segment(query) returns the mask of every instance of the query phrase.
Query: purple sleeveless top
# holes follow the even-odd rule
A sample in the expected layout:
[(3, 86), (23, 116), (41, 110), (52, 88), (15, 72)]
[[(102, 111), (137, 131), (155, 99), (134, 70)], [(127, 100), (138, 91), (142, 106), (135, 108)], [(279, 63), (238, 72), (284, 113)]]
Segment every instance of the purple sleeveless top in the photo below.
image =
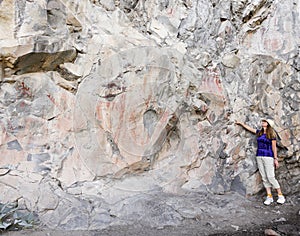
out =
[[(272, 150), (272, 140), (276, 140), (276, 138), (272, 139), (268, 139), (266, 136), (266, 134), (260, 135), (262, 136), (257, 137), (257, 151), (256, 156), (261, 156), (274, 157), (274, 154)], [(260, 131), (258, 130), (255, 132), (257, 133)]]

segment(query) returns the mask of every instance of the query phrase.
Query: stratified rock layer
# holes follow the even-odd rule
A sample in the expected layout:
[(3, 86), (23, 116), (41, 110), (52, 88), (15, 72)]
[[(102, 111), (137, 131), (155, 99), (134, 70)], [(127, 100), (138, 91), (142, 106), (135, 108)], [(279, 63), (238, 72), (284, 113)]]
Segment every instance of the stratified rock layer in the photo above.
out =
[[(143, 219), (142, 223), (157, 227), (179, 224), (183, 219), (209, 214), (209, 208), (221, 213), (222, 206), (233, 212), (234, 208), (228, 201), (222, 205), (208, 199), (207, 194), (225, 194), (231, 192), (245, 196), (258, 193), (262, 187), (255, 160), (255, 137), (233, 124), (236, 119), (259, 129), (260, 118), (269, 116), (274, 119), (280, 139), (278, 146), (281, 166), (276, 172), (284, 193), (292, 195), (299, 192), (300, 92), (299, 26), (300, 6), (296, 1), (270, 1), (266, 0), (250, 1), (118, 1), (41, 0), (33, 1), (1, 0), (0, 5), (0, 123), (1, 130), (0, 143), (0, 202), (18, 201), (19, 205), (31, 211), (37, 212), (42, 222), (51, 228), (76, 229), (99, 229), (114, 225), (121, 225)], [(195, 192), (207, 201), (183, 204), (181, 195)], [(204, 205), (210, 201), (216, 205)]]

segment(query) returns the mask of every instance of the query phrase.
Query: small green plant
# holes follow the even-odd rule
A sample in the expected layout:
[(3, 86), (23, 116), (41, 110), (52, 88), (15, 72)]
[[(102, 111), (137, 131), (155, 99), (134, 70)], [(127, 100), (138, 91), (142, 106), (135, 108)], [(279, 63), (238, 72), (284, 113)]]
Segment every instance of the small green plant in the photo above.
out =
[(10, 203), (4, 204), (0, 203), (0, 232), (9, 231), (11, 230), (14, 231), (20, 230), (26, 228), (31, 228), (38, 222), (37, 218), (38, 219), (36, 215), (32, 213), (28, 213), (27, 211), (23, 211), (19, 209), (17, 203)]

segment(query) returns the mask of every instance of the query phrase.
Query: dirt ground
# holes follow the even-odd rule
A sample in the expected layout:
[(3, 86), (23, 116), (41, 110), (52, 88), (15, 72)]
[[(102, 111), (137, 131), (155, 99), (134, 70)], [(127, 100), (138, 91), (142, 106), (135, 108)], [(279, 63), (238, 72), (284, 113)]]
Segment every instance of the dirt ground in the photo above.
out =
[[(170, 235), (175, 236), (199, 236), (206, 235), (219, 236), (223, 235), (244, 236), (253, 236), (266, 235), (264, 230), (271, 229), (279, 235), (296, 236), (300, 236), (300, 196), (293, 196), (293, 199), (282, 205), (274, 203), (270, 206), (264, 206), (261, 201), (261, 198), (257, 197), (253, 199), (252, 204), (244, 206), (249, 213), (246, 218), (238, 218), (234, 215), (228, 215), (226, 220), (225, 218), (220, 216), (220, 218), (216, 217), (209, 222), (202, 222), (201, 219), (186, 219), (179, 225), (175, 227), (152, 228), (148, 226), (141, 225), (137, 222), (135, 225), (115, 226), (101, 230), (85, 231), (68, 231), (48, 229), (41, 226), (35, 229), (17, 231), (3, 232), (2, 235), (7, 236), (131, 236), (135, 235), (152, 236), (166, 236)], [(228, 222), (227, 226), (224, 222)]]
[(270, 229), (274, 230), (278, 235), (299, 236), (300, 234), (300, 227), (299, 225), (300, 221), (299, 217), (292, 220), (290, 219), (284, 222), (275, 222), (268, 224), (251, 226), (247, 226), (244, 228), (239, 230), (231, 229), (218, 230), (210, 229), (210, 232), (208, 232), (208, 228), (205, 229), (201, 227), (197, 226), (197, 224), (193, 223), (187, 225), (183, 225), (176, 227), (168, 227), (161, 229), (156, 229), (143, 226), (127, 226), (117, 227), (96, 231), (64, 231), (44, 229), (30, 230), (26, 230), (14, 232), (7, 232), (2, 235), (9, 236), (130, 236), (134, 235), (153, 236), (166, 236), (170, 235), (175, 236), (200, 236), (204, 235), (219, 236), (233, 235), (234, 236), (254, 236), (265, 235), (265, 230)]

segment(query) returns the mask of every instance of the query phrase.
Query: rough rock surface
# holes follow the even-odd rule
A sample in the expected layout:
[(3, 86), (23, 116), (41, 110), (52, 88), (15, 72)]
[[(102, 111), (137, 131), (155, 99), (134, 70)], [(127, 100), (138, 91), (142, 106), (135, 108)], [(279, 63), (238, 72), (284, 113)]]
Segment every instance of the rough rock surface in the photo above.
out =
[(291, 207), (297, 206), (300, 182), (300, 114), (299, 110), (300, 92), (300, 27), (300, 3), (293, 0), (220, 1), (216, 0), (183, 1), (165, 0), (141, 1), (85, 0), (36, 0), (32, 1), (0, 0), (0, 190), (0, 203), (17, 201), (20, 207), (37, 213), (44, 227), (68, 230), (96, 230), (138, 222), (156, 228), (179, 225), (187, 219), (198, 219), (202, 226), (214, 222), (222, 228), (229, 225), (228, 214), (243, 217), (243, 205), (247, 197), (260, 193), (262, 186), (255, 160), (255, 137), (234, 125), (234, 121), (239, 120), (259, 129), (261, 117), (272, 116), (280, 139), (279, 146), (280, 168), (275, 172)]

